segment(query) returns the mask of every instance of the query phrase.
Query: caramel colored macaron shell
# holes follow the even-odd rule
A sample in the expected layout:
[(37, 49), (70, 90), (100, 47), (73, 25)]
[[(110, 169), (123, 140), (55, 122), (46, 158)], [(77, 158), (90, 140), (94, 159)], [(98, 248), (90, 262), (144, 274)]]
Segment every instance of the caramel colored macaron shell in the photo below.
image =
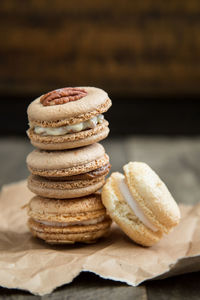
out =
[(79, 226), (60, 227), (56, 227), (44, 225), (34, 221), (33, 219), (29, 219), (28, 224), (30, 230), (34, 236), (44, 240), (50, 244), (73, 244), (76, 242), (88, 243), (92, 243), (96, 242), (96, 240), (109, 234), (110, 227), (111, 223), (110, 219), (107, 219), (95, 225)]
[[(63, 200), (50, 199), (37, 196), (33, 197), (27, 206), (28, 214), (30, 218), (28, 222), (28, 225), (33, 235), (45, 240), (47, 243), (64, 243), (87, 242), (92, 242), (108, 233), (111, 223), (111, 221), (107, 215), (101, 200), (101, 194), (96, 193), (85, 197), (75, 199)], [(39, 223), (38, 221), (55, 222), (64, 222), (68, 223), (68, 226), (51, 226)], [(103, 220), (95, 224), (89, 225), (78, 225), (79, 222), (81, 222), (101, 218), (103, 217)], [(73, 225), (75, 221), (76, 225)]]
[[(146, 246), (151, 246), (158, 242), (162, 237), (164, 233), (169, 233), (170, 230), (179, 223), (180, 217), (180, 212), (178, 207), (165, 185), (153, 170), (147, 164), (134, 162), (126, 165), (124, 167), (125, 176), (117, 172), (111, 175), (104, 186), (102, 192), (102, 200), (110, 216), (131, 239), (137, 243)], [(130, 207), (124, 198), (119, 188), (119, 180), (125, 180), (134, 199), (136, 201), (146, 217), (158, 231), (154, 231), (143, 224)]]
[(75, 199), (62, 200), (56, 199), (51, 199), (38, 196), (34, 196), (29, 202), (27, 207), (28, 211), (28, 215), (32, 218), (38, 220), (54, 222), (72, 222), (83, 221), (91, 219), (98, 218), (106, 214), (106, 210), (102, 202), (100, 193), (95, 193), (90, 195), (83, 197)]
[(95, 192), (101, 188), (105, 182), (105, 176), (101, 176), (90, 180), (83, 180), (65, 181), (61, 181), (49, 180), (44, 177), (42, 177), (34, 175), (30, 175), (28, 179), (28, 188), (34, 193), (44, 197), (63, 199), (73, 198), (85, 196)]

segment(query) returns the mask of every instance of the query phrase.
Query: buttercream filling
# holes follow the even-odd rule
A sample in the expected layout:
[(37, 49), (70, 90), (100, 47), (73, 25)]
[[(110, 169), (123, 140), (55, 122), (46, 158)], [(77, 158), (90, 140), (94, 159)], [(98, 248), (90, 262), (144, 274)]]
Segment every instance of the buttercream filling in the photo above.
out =
[(129, 189), (127, 183), (126, 185), (125, 178), (124, 180), (123, 178), (119, 180), (119, 188), (122, 195), (125, 200), (134, 213), (143, 224), (150, 229), (155, 232), (158, 231), (158, 228), (152, 224), (148, 218), (145, 215), (139, 205), (135, 200), (132, 195)]
[(82, 226), (80, 225), (94, 225), (104, 220), (105, 218), (105, 216), (102, 216), (94, 219), (81, 221), (71, 222), (52, 222), (48, 221), (36, 220), (35, 221), (44, 225), (51, 226), (60, 227), (64, 227), (76, 225)]
[(48, 135), (53, 136), (64, 135), (70, 133), (75, 133), (88, 129), (94, 129), (97, 124), (101, 124), (103, 122), (104, 118), (105, 117), (101, 114), (98, 115), (86, 121), (81, 122), (73, 125), (68, 125), (60, 127), (55, 128), (45, 127), (35, 126), (34, 128), (34, 132), (37, 134), (45, 136)]

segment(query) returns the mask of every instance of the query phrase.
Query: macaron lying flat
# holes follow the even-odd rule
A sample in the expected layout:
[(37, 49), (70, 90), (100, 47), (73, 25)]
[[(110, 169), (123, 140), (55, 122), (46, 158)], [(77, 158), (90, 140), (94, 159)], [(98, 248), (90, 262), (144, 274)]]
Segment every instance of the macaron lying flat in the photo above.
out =
[(111, 219), (106, 215), (106, 211), (102, 203), (100, 193), (96, 193), (86, 197), (75, 199), (71, 199), (67, 201), (63, 200), (45, 198), (37, 196), (33, 197), (27, 205), (28, 214), (29, 216), (28, 225), (33, 235), (51, 244), (71, 244), (77, 242), (91, 243), (96, 241), (100, 237), (108, 235), (111, 223)]
[(27, 156), (27, 164), (31, 174), (28, 179), (28, 188), (33, 192), (43, 197), (56, 198), (60, 199), (81, 197), (95, 192), (102, 187), (105, 182), (105, 177), (108, 173), (110, 168), (109, 159), (102, 145), (95, 143), (95, 144), (71, 150), (55, 151), (48, 151), (36, 149)]
[(116, 172), (111, 175), (104, 186), (102, 192), (102, 200), (110, 216), (133, 241), (144, 246), (150, 246), (158, 242), (164, 234), (168, 234), (179, 222), (180, 218), (180, 211), (175, 201), (164, 183), (152, 169), (147, 164), (138, 162), (130, 162), (124, 166), (124, 175), (120, 173)]
[(94, 143), (106, 138), (109, 132), (108, 123), (104, 118), (103, 113), (107, 111), (111, 105), (111, 101), (109, 98), (107, 93), (101, 89), (90, 87), (80, 87), (76, 88), (66, 88), (55, 90), (39, 97), (30, 104), (27, 110), (30, 128), (27, 132), (32, 144), (36, 147), (47, 150), (60, 150), (80, 147)]

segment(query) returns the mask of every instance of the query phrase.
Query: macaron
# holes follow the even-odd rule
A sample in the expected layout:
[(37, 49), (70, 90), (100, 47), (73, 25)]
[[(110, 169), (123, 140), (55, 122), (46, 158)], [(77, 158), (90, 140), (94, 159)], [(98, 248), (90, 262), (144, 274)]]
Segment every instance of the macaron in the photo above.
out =
[(159, 177), (147, 164), (140, 162), (130, 162), (123, 167), (124, 175), (118, 172), (113, 173), (108, 179), (102, 190), (102, 199), (103, 203), (106, 208), (109, 215), (129, 237), (131, 239), (137, 243), (144, 246), (151, 246), (158, 242), (162, 238), (164, 234), (168, 234), (179, 222), (180, 218), (180, 211), (178, 206), (163, 181)]
[(101, 237), (108, 235), (111, 223), (111, 219), (106, 215), (106, 211), (102, 203), (100, 193), (96, 193), (82, 198), (67, 200), (69, 201), (54, 199), (50, 199), (37, 196), (33, 197), (26, 206), (29, 218), (28, 225), (33, 235), (45, 241), (50, 244), (72, 244), (76, 242), (92, 243)]
[(93, 87), (77, 87), (75, 88), (63, 88), (52, 91), (37, 98), (29, 105), (27, 111), (30, 127), (27, 132), (32, 144), (36, 147), (47, 150), (60, 150), (80, 147), (94, 143), (106, 138), (109, 132), (108, 123), (104, 118), (103, 113), (109, 109), (111, 105), (111, 101), (105, 91), (101, 89)]
[(105, 182), (105, 177), (109, 172), (110, 168), (109, 157), (105, 152), (104, 148), (99, 142), (91, 145), (79, 148), (59, 151), (48, 151), (36, 149), (27, 156), (27, 166), (31, 173), (28, 179), (28, 188), (35, 194), (45, 197), (61, 199), (81, 197), (95, 192), (101, 188)]

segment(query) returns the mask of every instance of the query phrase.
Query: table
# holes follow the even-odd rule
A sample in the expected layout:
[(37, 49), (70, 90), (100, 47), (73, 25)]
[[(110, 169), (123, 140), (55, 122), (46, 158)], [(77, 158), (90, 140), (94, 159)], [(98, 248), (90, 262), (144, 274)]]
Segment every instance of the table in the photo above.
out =
[[(112, 171), (122, 171), (122, 166), (129, 161), (143, 161), (149, 164), (160, 176), (166, 183), (177, 202), (192, 204), (199, 202), (200, 188), (200, 137), (177, 137), (129, 136), (127, 137), (110, 137), (102, 142), (111, 158)], [(183, 275), (162, 280), (155, 280), (146, 282), (138, 287), (131, 287), (123, 283), (103, 279), (91, 273), (82, 273), (70, 284), (61, 287), (57, 289), (50, 295), (44, 296), (43, 299), (53, 299), (57, 300), (62, 299), (105, 299), (140, 299), (144, 300), (148, 299), (152, 300), (157, 299), (161, 300), (174, 299), (199, 299), (200, 295), (200, 272)], [(14, 137), (1, 137), (0, 142), (0, 187), (4, 184), (23, 179), (28, 176), (28, 172), (25, 162), (25, 157), (33, 148), (27, 139)], [(0, 288), (0, 299), (40, 299), (41, 297), (32, 295), (23, 291)]]

